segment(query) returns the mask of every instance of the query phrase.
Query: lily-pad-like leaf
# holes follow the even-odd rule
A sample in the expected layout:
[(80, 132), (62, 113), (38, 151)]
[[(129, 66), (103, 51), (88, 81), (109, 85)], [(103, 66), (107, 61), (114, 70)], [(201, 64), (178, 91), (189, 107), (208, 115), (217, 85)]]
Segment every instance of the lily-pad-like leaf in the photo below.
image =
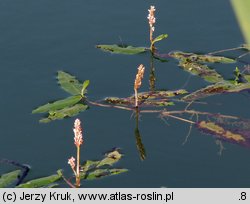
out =
[(226, 141), (233, 143), (239, 144), (245, 146), (250, 146), (250, 135), (248, 134), (244, 134), (244, 132), (240, 132), (239, 130), (229, 130), (225, 128), (220, 124), (214, 123), (216, 122), (206, 121), (201, 121), (196, 124), (197, 128), (203, 132), (208, 133), (215, 136), (217, 138), (221, 140)]
[(39, 107), (36, 109), (31, 112), (33, 113), (44, 113), (46, 112), (59, 110), (73, 105), (79, 102), (82, 98), (82, 96), (80, 95), (75, 95), (77, 96), (72, 96), (65, 99), (59, 100), (52, 103), (49, 103)]
[(222, 81), (223, 81), (223, 77), (218, 73), (214, 70), (209, 68), (208, 66), (194, 62), (190, 62), (186, 60), (179, 62), (179, 66), (190, 73), (194, 75), (196, 75), (211, 83), (216, 83)]
[(123, 54), (132, 55), (142, 53), (146, 51), (146, 48), (144, 47), (139, 47), (127, 46), (112, 44), (114, 45), (106, 45), (102, 44), (104, 45), (97, 45), (96, 47), (104, 51), (105, 51), (118, 54)]
[(21, 173), (21, 170), (17, 170), (4, 174), (0, 175), (0, 188), (9, 187), (9, 185), (13, 184), (13, 182), (15, 182), (17, 180)]
[(236, 60), (229, 58), (221, 56), (206, 55), (202, 55), (193, 53), (187, 53), (179, 51), (173, 51), (169, 53), (169, 57), (170, 56), (176, 59), (181, 60), (186, 60), (190, 62), (207, 63), (235, 63), (236, 61)]
[(166, 34), (162, 34), (153, 39), (152, 44), (156, 44), (154, 43), (162, 40), (168, 37), (168, 35)]
[(41, 119), (40, 122), (45, 123), (49, 122), (53, 120), (59, 120), (68, 117), (72, 117), (78, 114), (83, 111), (85, 111), (88, 107), (87, 105), (81, 104), (75, 104), (75, 105), (58, 110), (53, 111), (49, 111), (49, 116), (46, 118)]
[(80, 177), (85, 179), (90, 180), (102, 178), (108, 176), (110, 176), (119, 174), (129, 171), (126, 169), (121, 169), (113, 168), (115, 169), (111, 168), (113, 169), (97, 169), (93, 171), (88, 173), (87, 175), (83, 175), (83, 178), (81, 174), (80, 173)]
[(58, 173), (47, 177), (40, 178), (29, 181), (26, 183), (18, 185), (17, 188), (38, 188), (45, 187), (50, 185), (56, 181), (60, 180), (62, 177), (62, 170), (58, 170), (57, 172)]
[(67, 73), (62, 71), (58, 71), (58, 77), (57, 75), (58, 82), (63, 90), (64, 90), (72, 95), (80, 95), (82, 90), (83, 86), (76, 78), (76, 77), (71, 75)]
[(236, 85), (232, 83), (226, 81), (211, 85), (196, 91), (190, 94), (183, 97), (182, 100), (187, 101), (193, 101), (210, 96), (217, 94), (228, 93), (235, 93), (250, 89), (250, 83), (241, 83)]

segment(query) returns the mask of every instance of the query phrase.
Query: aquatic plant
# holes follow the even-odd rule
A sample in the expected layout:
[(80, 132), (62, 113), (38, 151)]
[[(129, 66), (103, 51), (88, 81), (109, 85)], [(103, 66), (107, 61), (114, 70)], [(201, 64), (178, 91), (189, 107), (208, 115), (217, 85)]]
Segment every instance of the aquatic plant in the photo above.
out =
[(76, 166), (75, 163), (75, 158), (72, 156), (68, 161), (68, 163), (73, 171), (75, 175), (76, 181), (76, 187), (80, 187), (80, 147), (83, 143), (82, 129), (81, 125), (81, 121), (78, 119), (76, 119), (74, 123), (74, 130), (73, 128), (74, 136), (74, 143), (77, 149)]
[[(0, 162), (2, 164), (11, 165), (15, 167), (15, 170), (0, 174), (0, 188), (14, 187), (17, 188), (49, 188), (61, 186), (65, 184), (65, 181), (70, 187), (74, 188), (76, 186), (71, 183), (70, 179), (66, 179), (61, 169), (57, 170), (57, 173), (49, 176), (38, 178), (31, 180), (25, 181), (29, 174), (30, 170), (31, 170), (29, 166), (13, 161), (5, 159), (1, 159)], [(107, 152), (102, 159), (98, 160), (87, 160), (79, 166), (79, 175), (80, 179), (85, 180), (92, 180), (114, 175), (117, 175), (129, 171), (124, 168), (113, 168), (113, 164), (114, 165), (122, 158), (122, 154), (118, 148), (112, 150)], [(75, 162), (71, 160), (73, 166)]]
[(119, 54), (126, 54), (131, 55), (143, 53), (147, 51), (150, 51), (152, 55), (156, 55), (156, 59), (162, 60), (159, 58), (158, 58), (155, 52), (156, 50), (155, 43), (164, 39), (168, 37), (168, 35), (166, 34), (162, 34), (154, 38), (153, 35), (153, 34), (155, 30), (155, 22), (156, 24), (155, 11), (156, 11), (155, 6), (150, 6), (149, 10), (148, 8), (148, 12), (149, 12), (147, 17), (149, 26), (149, 34), (150, 46), (149, 48), (145, 47), (136, 47), (129, 45), (122, 45), (112, 44), (114, 45), (102, 44), (96, 45), (96, 48), (98, 48), (104, 51)]
[(89, 85), (90, 81), (86, 80), (82, 83), (81, 83), (73, 76), (67, 73), (62, 71), (58, 71), (58, 75), (57, 76), (58, 82), (62, 89), (71, 95), (71, 96), (64, 99), (45, 104), (45, 105), (40, 106), (32, 111), (33, 115), (35, 113), (47, 113), (47, 117), (40, 120), (40, 122), (45, 123), (47, 123), (51, 121), (65, 118), (70, 117), (72, 117), (88, 109), (88, 105), (86, 104), (86, 100), (87, 88)]
[[(146, 157), (145, 151), (139, 130), (138, 119), (141, 114), (152, 113), (158, 113), (161, 119), (170, 117), (190, 124), (190, 127), (197, 127), (201, 132), (205, 132), (215, 136), (217, 139), (231, 142), (245, 146), (248, 146), (249, 141), (248, 130), (240, 135), (244, 140), (237, 141), (238, 132), (232, 128), (224, 127), (224, 122), (218, 123), (215, 121), (210, 122), (205, 119), (192, 120), (193, 116), (203, 116), (210, 117), (215, 116), (219, 119), (234, 119), (237, 123), (241, 124), (242, 120), (248, 121), (236, 116), (225, 115), (216, 113), (203, 112), (194, 109), (190, 109), (191, 105), (197, 104), (208, 104), (199, 100), (218, 94), (238, 93), (243, 91), (250, 90), (250, 72), (244, 67), (239, 66), (232, 72), (235, 78), (226, 79), (217, 68), (221, 63), (229, 65), (236, 63), (249, 64), (241, 59), (249, 53), (249, 45), (244, 44), (238, 47), (215, 51), (208, 53), (198, 53), (178, 51), (161, 52), (155, 47), (155, 43), (168, 37), (167, 33), (154, 37), (156, 20), (155, 15), (156, 10), (154, 6), (150, 6), (148, 16), (150, 47), (137, 47), (129, 45), (103, 44), (95, 46), (104, 51), (112, 53), (133, 55), (137, 54), (150, 53), (150, 62), (149, 91), (141, 92), (137, 92), (141, 85), (144, 72), (144, 65), (139, 66), (134, 84), (134, 95), (122, 97), (107, 97), (101, 100), (95, 101), (90, 100), (86, 95), (86, 89), (89, 84), (87, 79), (83, 84), (78, 81), (75, 76), (69, 74), (62, 71), (58, 72), (58, 81), (61, 87), (73, 96), (68, 98), (38, 107), (32, 113), (43, 113), (48, 112), (48, 117), (39, 121), (44, 122), (48, 122), (52, 120), (61, 119), (74, 116), (85, 110), (91, 106), (98, 106), (110, 108), (115, 108), (136, 113), (137, 126), (134, 132), (136, 137), (136, 142), (142, 161)], [(173, 59), (178, 61), (178, 66), (186, 72), (204, 80), (205, 87), (198, 88), (192, 92), (185, 89), (167, 90), (157, 90), (156, 81), (156, 76), (154, 60), (162, 62), (166, 62)], [(185, 109), (166, 110), (165, 107), (172, 107), (179, 103), (186, 105)], [(240, 56), (232, 57), (223, 56), (222, 53), (229, 52), (240, 52)], [(245, 126), (249, 122), (244, 122)]]

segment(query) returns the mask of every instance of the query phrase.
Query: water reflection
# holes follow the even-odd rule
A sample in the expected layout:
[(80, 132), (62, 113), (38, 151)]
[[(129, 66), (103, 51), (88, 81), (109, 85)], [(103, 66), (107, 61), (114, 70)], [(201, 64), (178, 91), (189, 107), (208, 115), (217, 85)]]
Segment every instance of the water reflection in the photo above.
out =
[(141, 160), (145, 160), (146, 158), (146, 151), (144, 146), (142, 142), (142, 139), (139, 128), (139, 109), (137, 108), (136, 107), (135, 112), (136, 126), (134, 131), (136, 140), (136, 144), (140, 158)]

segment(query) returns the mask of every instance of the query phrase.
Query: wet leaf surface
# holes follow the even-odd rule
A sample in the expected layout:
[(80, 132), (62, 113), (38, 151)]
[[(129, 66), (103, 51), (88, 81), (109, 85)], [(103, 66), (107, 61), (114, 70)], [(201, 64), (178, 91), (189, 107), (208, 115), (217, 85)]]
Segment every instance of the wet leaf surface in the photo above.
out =
[(60, 100), (50, 103), (43, 105), (32, 111), (32, 113), (44, 113), (52, 111), (54, 111), (66, 108), (75, 104), (79, 102), (82, 98), (82, 96), (80, 95), (75, 95), (77, 96), (72, 96), (65, 99)]
[(62, 172), (63, 171), (59, 170), (58, 169), (57, 174), (56, 174), (49, 176), (45, 177), (32, 180), (29, 181), (25, 183), (18, 185), (17, 188), (37, 188), (46, 187), (50, 185), (56, 181), (60, 180), (62, 177)]
[(153, 39), (152, 44), (153, 44), (157, 42), (167, 38), (169, 36), (166, 34), (162, 34)]
[(250, 83), (241, 83), (236, 85), (232, 83), (226, 81), (215, 84), (211, 85), (210, 85), (204, 88), (198, 90), (190, 94), (183, 97), (182, 100), (187, 101), (193, 101), (207, 97), (218, 94), (227, 93), (237, 93), (245, 90), (249, 90), (250, 88)]
[(0, 188), (8, 187), (9, 186), (18, 180), (18, 179), (21, 174), (21, 170), (16, 170), (14, 171), (0, 175)]
[(79, 113), (88, 109), (88, 106), (83, 104), (75, 104), (75, 105), (58, 110), (53, 111), (49, 111), (49, 114), (47, 118), (44, 118), (40, 120), (40, 122), (45, 123), (46, 123), (50, 122), (54, 120), (58, 120), (63, 119), (67, 117), (72, 117), (78, 115)]
[(106, 45), (102, 44), (104, 45), (97, 45), (96, 47), (104, 51), (111, 52), (109, 53), (123, 54), (130, 55), (139, 54), (145, 52), (146, 52), (147, 48), (143, 47), (139, 47), (127, 46), (112, 44), (114, 45)]
[(170, 56), (174, 58), (183, 61), (181, 60), (186, 60), (190, 62), (207, 63), (233, 63), (237, 62), (233, 59), (221, 56), (206, 55), (202, 55), (193, 53), (187, 53), (179, 51), (172, 51), (174, 52), (170, 52), (169, 55)]
[(225, 128), (226, 124), (216, 122), (208, 121), (199, 121), (196, 125), (199, 130), (205, 133), (207, 133), (212, 135), (216, 137), (217, 139), (232, 143), (237, 144), (244, 146), (250, 147), (250, 131), (244, 131), (240, 129), (234, 128), (236, 129), (229, 128)]
[(82, 179), (92, 180), (93, 179), (100, 178), (105, 176), (109, 176), (122, 173), (128, 171), (127, 169), (121, 169), (113, 168), (112, 166), (118, 162), (122, 157), (122, 154), (121, 154), (119, 149), (115, 149), (105, 154), (103, 159), (98, 161), (94, 161), (88, 160), (81, 166), (81, 175), (80, 175)]
[[(187, 91), (183, 89), (178, 89), (180, 90), (168, 91), (160, 91), (142, 92), (138, 93), (138, 97), (139, 105), (141, 106), (150, 107), (170, 106), (174, 105), (174, 102), (169, 98), (175, 97), (181, 95), (183, 95), (188, 93)], [(134, 106), (135, 101), (134, 96), (133, 94), (132, 96), (125, 98), (111, 97), (107, 97), (103, 100), (107, 103), (115, 105), (132, 106)]]
[(186, 60), (179, 62), (179, 66), (182, 68), (186, 71), (194, 75), (196, 75), (211, 83), (216, 83), (222, 81), (223, 81), (223, 77), (218, 73), (215, 70), (211, 69), (206, 65), (200, 64), (196, 62), (190, 62)]
[(67, 73), (62, 71), (58, 71), (58, 77), (57, 75), (58, 82), (62, 89), (69, 93), (69, 94), (74, 95), (80, 95), (83, 86), (76, 78), (76, 77), (71, 75)]

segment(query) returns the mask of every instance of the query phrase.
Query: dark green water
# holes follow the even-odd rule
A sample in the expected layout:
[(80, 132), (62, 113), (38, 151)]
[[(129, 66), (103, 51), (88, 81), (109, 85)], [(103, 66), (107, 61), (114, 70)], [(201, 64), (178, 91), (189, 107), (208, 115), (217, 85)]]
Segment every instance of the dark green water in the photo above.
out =
[[(96, 44), (105, 43), (109, 44), (120, 43), (142, 46), (148, 45), (147, 10), (151, 4), (156, 6), (156, 34), (169, 33), (168, 39), (158, 44), (159, 50), (166, 53), (173, 50), (179, 50), (191, 52), (208, 52), (237, 46), (244, 42), (228, 0), (215, 1), (186, 0), (166, 1), (123, 1), (107, 0), (91, 1), (45, 0), (41, 1), (27, 0), (0, 0), (0, 90), (1, 96), (0, 105), (1, 115), (0, 138), (0, 158), (6, 158), (31, 165), (30, 179), (55, 173), (57, 169), (63, 168), (66, 174), (71, 174), (66, 160), (74, 153), (72, 126), (75, 118), (52, 122), (48, 124), (38, 124), (41, 115), (31, 115), (32, 109), (51, 100), (60, 99), (67, 96), (56, 83), (56, 71), (62, 70), (72, 73), (82, 80), (89, 79), (91, 83), (89, 89), (89, 99), (96, 100), (109, 96), (125, 97), (133, 93), (133, 83), (137, 66), (142, 63), (146, 66), (146, 73), (141, 91), (148, 91), (149, 64), (150, 60), (148, 55), (127, 56), (104, 53), (94, 48)], [(250, 187), (250, 149), (232, 144), (224, 143), (226, 149), (220, 157), (217, 153), (219, 149), (212, 136), (202, 134), (194, 128), (187, 143), (182, 145), (190, 125), (170, 118), (167, 125), (155, 115), (142, 115), (139, 127), (148, 158), (142, 162), (139, 157), (134, 134), (135, 121), (130, 112), (120, 110), (92, 107), (87, 111), (78, 116), (83, 121), (85, 142), (82, 152), (82, 159), (98, 159), (105, 152), (115, 147), (120, 147), (125, 156), (117, 166), (128, 168), (129, 172), (121, 175), (84, 183), (84, 187)], [(205, 100), (209, 104), (194, 106), (200, 110), (249, 117), (249, 94), (231, 94), (211, 97)], [(177, 62), (173, 60), (168, 63), (155, 62), (157, 80), (155, 85), (159, 89), (172, 89), (183, 88), (190, 75), (177, 67)], [(206, 82), (193, 76), (185, 87), (191, 91), (206, 86)], [(218, 65), (219, 72), (231, 78), (234, 65)]]

